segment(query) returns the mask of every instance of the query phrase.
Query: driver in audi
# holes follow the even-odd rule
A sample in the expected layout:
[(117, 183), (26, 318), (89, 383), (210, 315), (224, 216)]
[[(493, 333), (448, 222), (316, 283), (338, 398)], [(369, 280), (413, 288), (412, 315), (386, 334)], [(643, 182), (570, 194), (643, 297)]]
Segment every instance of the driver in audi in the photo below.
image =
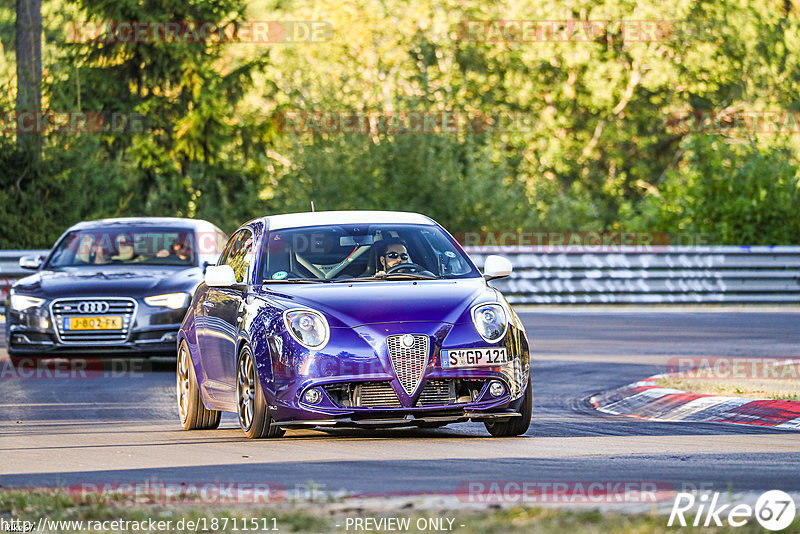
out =
[(376, 275), (384, 274), (395, 266), (405, 263), (411, 263), (406, 244), (402, 239), (396, 238), (389, 238), (379, 242), (379, 249), (380, 253), (378, 258), (380, 269), (376, 273)]

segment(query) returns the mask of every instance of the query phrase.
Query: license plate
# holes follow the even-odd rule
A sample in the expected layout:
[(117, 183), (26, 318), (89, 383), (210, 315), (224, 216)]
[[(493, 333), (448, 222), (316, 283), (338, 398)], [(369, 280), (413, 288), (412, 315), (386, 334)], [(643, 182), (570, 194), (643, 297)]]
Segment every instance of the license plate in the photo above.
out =
[(90, 317), (68, 317), (64, 318), (64, 330), (121, 330), (123, 326), (123, 320), (121, 316), (94, 316)]
[(464, 349), (442, 350), (442, 366), (446, 368), (468, 367), (491, 366), (496, 366), (511, 362), (505, 347), (498, 348), (486, 348)]

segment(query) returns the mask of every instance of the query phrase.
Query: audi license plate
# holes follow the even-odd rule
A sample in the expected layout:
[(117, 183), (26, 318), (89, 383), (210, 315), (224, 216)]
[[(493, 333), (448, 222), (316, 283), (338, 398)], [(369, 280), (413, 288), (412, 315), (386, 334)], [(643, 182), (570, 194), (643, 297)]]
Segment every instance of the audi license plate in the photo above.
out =
[(511, 362), (505, 347), (498, 348), (487, 348), (465, 349), (442, 350), (442, 366), (446, 368), (473, 367), (486, 366), (496, 366)]
[(68, 317), (64, 318), (64, 330), (121, 330), (123, 327), (123, 318), (120, 316), (94, 316), (90, 317)]

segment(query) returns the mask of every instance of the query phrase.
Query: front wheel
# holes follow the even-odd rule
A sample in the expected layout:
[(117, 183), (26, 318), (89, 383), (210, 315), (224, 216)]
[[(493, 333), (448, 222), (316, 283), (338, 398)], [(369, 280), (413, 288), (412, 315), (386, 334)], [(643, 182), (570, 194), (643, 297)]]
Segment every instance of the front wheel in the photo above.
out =
[(269, 409), (258, 375), (250, 348), (245, 345), (240, 354), (237, 367), (237, 409), (240, 426), (246, 437), (253, 439), (264, 438), (274, 438), (283, 436), (285, 431), (279, 427), (271, 427), (272, 420)]
[(530, 377), (529, 377), (522, 404), (519, 409), (520, 417), (515, 417), (511, 418), (506, 421), (486, 422), (484, 424), (488, 432), (494, 437), (510, 437), (524, 434), (530, 426), (532, 414), (532, 385)]
[(222, 412), (205, 408), (202, 401), (194, 367), (186, 342), (182, 341), (179, 348), (177, 366), (177, 397), (181, 424), (185, 430), (204, 429), (214, 429), (219, 426)]

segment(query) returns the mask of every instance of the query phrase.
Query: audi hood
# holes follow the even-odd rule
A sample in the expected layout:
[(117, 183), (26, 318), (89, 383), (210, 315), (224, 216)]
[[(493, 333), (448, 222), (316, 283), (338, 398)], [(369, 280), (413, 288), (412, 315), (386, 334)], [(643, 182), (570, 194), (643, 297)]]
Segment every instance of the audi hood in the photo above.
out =
[(63, 297), (98, 296), (118, 296), (122, 294), (129, 296), (145, 296), (159, 293), (186, 292), (188, 287), (194, 289), (202, 280), (202, 269), (198, 267), (187, 268), (183, 267), (170, 268), (146, 266), (137, 266), (134, 273), (127, 267), (110, 267), (106, 266), (101, 269), (73, 268), (66, 268), (59, 270), (45, 270), (19, 280), (13, 287), (15, 293), (52, 299)]

